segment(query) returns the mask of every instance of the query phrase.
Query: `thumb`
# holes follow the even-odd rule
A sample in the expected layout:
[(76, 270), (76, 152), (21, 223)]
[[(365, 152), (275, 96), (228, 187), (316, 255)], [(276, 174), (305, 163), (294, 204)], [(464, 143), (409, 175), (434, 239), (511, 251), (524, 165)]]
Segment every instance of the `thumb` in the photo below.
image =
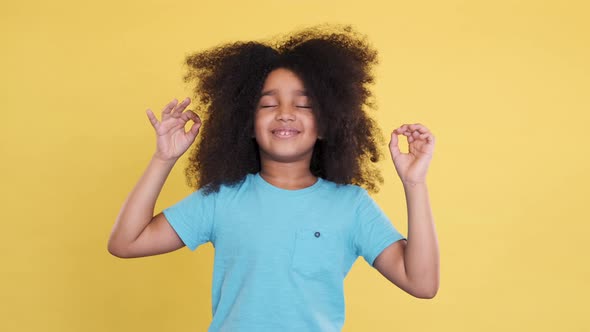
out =
[(399, 154), (400, 156), (401, 152), (398, 145), (398, 135), (396, 130), (393, 130), (391, 134), (391, 139), (389, 145), (389, 147), (392, 159), (393, 161)]
[(195, 139), (199, 131), (201, 124), (200, 122), (195, 122), (186, 134), (187, 138), (188, 138), (192, 141)]

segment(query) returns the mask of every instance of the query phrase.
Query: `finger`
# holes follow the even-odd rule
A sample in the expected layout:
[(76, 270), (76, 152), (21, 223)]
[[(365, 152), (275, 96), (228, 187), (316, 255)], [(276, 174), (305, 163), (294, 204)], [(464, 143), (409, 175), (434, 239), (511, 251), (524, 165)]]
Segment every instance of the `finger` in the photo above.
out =
[(154, 114), (153, 113), (150, 109), (147, 109), (146, 112), (152, 126), (157, 129), (158, 125), (158, 121)]
[(409, 137), (415, 134), (413, 133), (417, 131), (417, 128), (412, 126), (411, 124), (405, 124), (401, 127), (400, 128), (401, 134), (402, 134)]
[(401, 134), (407, 131), (408, 131), (408, 125), (406, 124), (404, 124), (398, 128), (397, 131)]
[(192, 140), (193, 136), (196, 136), (202, 123), (198, 115), (192, 111), (188, 110), (184, 112), (182, 116), (185, 121), (185, 123), (188, 122), (189, 117), (194, 123), (191, 127), (187, 133), (187, 134)]
[(420, 137), (421, 139), (425, 139), (426, 140), (428, 144), (433, 143), (434, 143), (435, 138), (434, 137), (431, 133), (421, 134)]
[(190, 103), (190, 99), (187, 97), (172, 111), (171, 115), (176, 117), (181, 116), (181, 115), (183, 111)]
[(419, 123), (415, 123), (417, 124), (410, 124), (409, 126), (410, 130), (414, 131), (416, 130), (420, 132), (421, 133), (426, 133), (430, 131), (426, 128), (426, 127)]
[(169, 115), (173, 109), (176, 105), (178, 101), (177, 100), (175, 97), (174, 99), (165, 106), (162, 112), (162, 115)]
[(188, 110), (183, 113), (182, 113), (181, 117), (186, 123), (189, 119), (194, 121), (195, 122), (201, 122), (201, 121), (198, 115), (191, 110)]
[(402, 135), (409, 136), (411, 133), (407, 126), (408, 125), (403, 125), (393, 131), (398, 135)]
[(430, 137), (433, 135), (430, 133), (422, 133), (424, 134), (420, 134), (419, 137), (419, 138), (424, 139), (428, 137)]
[(396, 130), (394, 130), (391, 135), (391, 140), (389, 144), (391, 155), (393, 160), (394, 160), (398, 157), (397, 156), (401, 154), (401, 152), (398, 145), (398, 140)]
[(189, 131), (186, 134), (192, 141), (197, 135), (201, 126), (201, 123), (199, 122), (195, 122), (191, 127)]

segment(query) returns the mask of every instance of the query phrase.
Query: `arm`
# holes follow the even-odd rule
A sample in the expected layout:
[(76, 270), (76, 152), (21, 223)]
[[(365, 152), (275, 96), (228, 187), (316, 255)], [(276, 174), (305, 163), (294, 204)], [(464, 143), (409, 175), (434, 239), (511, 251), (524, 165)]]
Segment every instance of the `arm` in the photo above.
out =
[[(124, 258), (139, 257), (159, 254), (172, 251), (180, 248), (185, 245), (161, 212), (153, 218), (155, 203), (169, 174), (179, 157), (185, 152), (195, 139), (199, 131), (201, 121), (195, 113), (189, 110), (182, 112), (191, 101), (187, 98), (177, 106), (176, 98), (162, 110), (162, 122), (158, 122), (151, 110), (147, 109), (147, 115), (156, 131), (157, 141), (157, 149), (144, 173), (124, 203), (115, 223), (110, 235), (107, 248), (110, 253), (118, 257)], [(188, 132), (184, 132), (184, 126), (190, 118), (195, 122)]]
[[(175, 163), (175, 160), (163, 160), (153, 155), (147, 168), (142, 176), (125, 201), (112, 229), (108, 244), (108, 251), (115, 256), (123, 258), (132, 256), (129, 249), (154, 218), (152, 218), (156, 201), (167, 178)], [(175, 250), (180, 248), (184, 245), (170, 226), (166, 232), (169, 235), (162, 240), (168, 249)], [(160, 220), (160, 229), (164, 226), (161, 222), (166, 220)], [(133, 256), (138, 257), (138, 251)]]
[(374, 267), (389, 280), (407, 292), (419, 298), (433, 298), (437, 293), (439, 286), (439, 253), (436, 233), (430, 206), (426, 183), (414, 184), (404, 184), (408, 213), (408, 241), (398, 241), (386, 248), (377, 258), (374, 263)]
[[(408, 211), (408, 240), (395, 242), (383, 251), (375, 260), (374, 265), (386, 278), (414, 296), (422, 298), (434, 298), (439, 288), (440, 268), (438, 244), (429, 199), (426, 183), (426, 174), (428, 166), (433, 154), (435, 139), (428, 129), (420, 124), (403, 125), (392, 132), (391, 139), (389, 146), (395, 168), (403, 183)], [(409, 148), (409, 153), (405, 154), (401, 153), (398, 147), (397, 133), (408, 136)]]
[(439, 287), (439, 254), (438, 245), (435, 227), (433, 220), (426, 183), (414, 184), (404, 184), (405, 193), (408, 213), (408, 241), (404, 256), (404, 261), (407, 276), (418, 292), (430, 298), (435, 296)]

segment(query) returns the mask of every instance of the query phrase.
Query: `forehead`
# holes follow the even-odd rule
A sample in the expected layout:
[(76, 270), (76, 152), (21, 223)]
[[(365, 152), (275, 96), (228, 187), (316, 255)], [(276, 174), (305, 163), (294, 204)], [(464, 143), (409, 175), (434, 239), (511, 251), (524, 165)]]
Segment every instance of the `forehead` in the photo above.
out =
[[(261, 96), (261, 97), (268, 96), (273, 96), (277, 95), (281, 93), (279, 90), (280, 89), (263, 89)], [(290, 91), (290, 93), (296, 96), (308, 96), (308, 93), (304, 90), (300, 89), (297, 89)], [(289, 93), (289, 91), (286, 92)]]
[(307, 96), (308, 94), (301, 79), (292, 71), (284, 68), (277, 68), (268, 74), (263, 87), (261, 96), (271, 95), (275, 95), (283, 93), (293, 94), (294, 95)]

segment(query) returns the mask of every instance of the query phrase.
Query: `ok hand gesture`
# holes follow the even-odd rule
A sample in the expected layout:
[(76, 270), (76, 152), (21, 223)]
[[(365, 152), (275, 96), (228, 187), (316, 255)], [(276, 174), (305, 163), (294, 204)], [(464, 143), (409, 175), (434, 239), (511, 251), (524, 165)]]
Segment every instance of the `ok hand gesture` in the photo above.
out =
[[(426, 179), (426, 175), (430, 161), (433, 156), (435, 139), (431, 132), (423, 125), (418, 124), (405, 124), (394, 130), (391, 135), (391, 140), (389, 144), (392, 159), (397, 172), (401, 179), (404, 185), (409, 184), (425, 183)], [(408, 137), (409, 152), (405, 154), (401, 152), (398, 146), (398, 140), (397, 136), (402, 134)]]
[[(194, 141), (202, 124), (200, 118), (192, 110), (182, 111), (191, 103), (188, 97), (180, 103), (175, 99), (165, 106), (162, 112), (162, 121), (159, 122), (151, 110), (147, 108), (146, 112), (149, 119), (156, 132), (157, 140), (157, 150), (154, 156), (155, 157), (165, 161), (176, 160), (187, 150)], [(189, 119), (194, 122), (189, 131), (185, 132), (184, 128)]]

